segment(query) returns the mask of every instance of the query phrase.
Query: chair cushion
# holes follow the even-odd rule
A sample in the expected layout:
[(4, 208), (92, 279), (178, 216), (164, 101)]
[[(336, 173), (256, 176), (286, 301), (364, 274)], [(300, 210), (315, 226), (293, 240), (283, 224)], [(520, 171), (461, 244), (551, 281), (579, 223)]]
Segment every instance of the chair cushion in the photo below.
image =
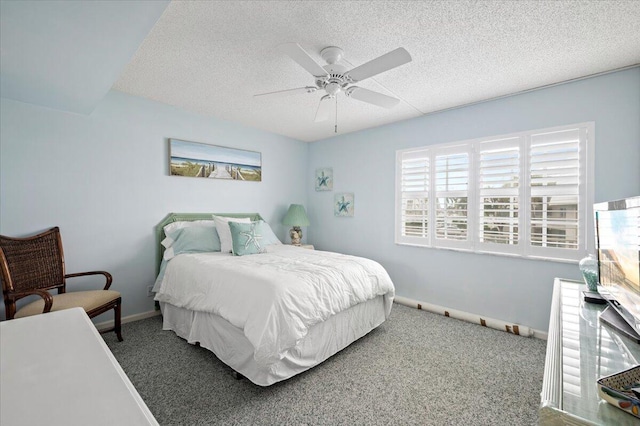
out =
[[(91, 291), (81, 291), (58, 294), (53, 295), (53, 302), (51, 312), (77, 307), (82, 307), (87, 312), (91, 310), (113, 301), (122, 296), (118, 291), (108, 290), (95, 290)], [(14, 318), (20, 318), (34, 315), (41, 314), (44, 308), (44, 300), (40, 297), (39, 299), (23, 307), (16, 312)]]

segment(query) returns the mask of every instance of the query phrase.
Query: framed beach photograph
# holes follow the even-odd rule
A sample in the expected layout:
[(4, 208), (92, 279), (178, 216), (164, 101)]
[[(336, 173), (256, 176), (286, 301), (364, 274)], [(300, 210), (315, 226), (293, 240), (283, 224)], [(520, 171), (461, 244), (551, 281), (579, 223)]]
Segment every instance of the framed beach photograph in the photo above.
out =
[(334, 195), (334, 215), (338, 217), (354, 217), (354, 193), (339, 193)]
[(333, 168), (316, 168), (315, 191), (333, 191)]
[(216, 179), (225, 179), (261, 182), (261, 153), (257, 152), (181, 140), (169, 138), (169, 147), (170, 175)]

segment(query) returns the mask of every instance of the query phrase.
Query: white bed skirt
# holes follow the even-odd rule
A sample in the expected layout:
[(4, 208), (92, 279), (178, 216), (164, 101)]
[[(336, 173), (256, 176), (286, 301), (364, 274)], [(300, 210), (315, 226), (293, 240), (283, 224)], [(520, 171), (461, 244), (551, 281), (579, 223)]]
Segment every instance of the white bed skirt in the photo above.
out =
[(211, 351), (224, 363), (256, 384), (262, 386), (267, 386), (291, 377), (317, 365), (380, 325), (385, 321), (384, 306), (384, 295), (354, 306), (331, 317), (326, 321), (310, 328), (308, 334), (278, 362), (265, 366), (257, 365), (253, 357), (254, 349), (241, 330), (215, 314), (191, 311), (165, 303), (160, 303), (163, 316), (163, 329), (173, 331), (180, 337), (192, 344), (199, 342), (201, 346)]

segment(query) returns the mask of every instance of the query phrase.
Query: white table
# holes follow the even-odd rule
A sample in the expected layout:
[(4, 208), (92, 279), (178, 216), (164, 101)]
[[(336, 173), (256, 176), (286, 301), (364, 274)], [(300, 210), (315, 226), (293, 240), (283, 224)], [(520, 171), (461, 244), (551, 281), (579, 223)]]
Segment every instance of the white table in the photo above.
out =
[(82, 308), (75, 308), (0, 323), (0, 425), (159, 425)]
[(540, 410), (540, 425), (595, 425), (636, 426), (640, 425), (640, 420), (606, 402), (599, 397), (596, 383), (598, 379), (633, 367), (640, 362), (640, 344), (629, 339), (614, 329), (602, 323), (599, 317), (605, 306), (584, 302), (582, 292), (587, 287), (579, 282), (559, 279), (555, 279), (550, 319)]

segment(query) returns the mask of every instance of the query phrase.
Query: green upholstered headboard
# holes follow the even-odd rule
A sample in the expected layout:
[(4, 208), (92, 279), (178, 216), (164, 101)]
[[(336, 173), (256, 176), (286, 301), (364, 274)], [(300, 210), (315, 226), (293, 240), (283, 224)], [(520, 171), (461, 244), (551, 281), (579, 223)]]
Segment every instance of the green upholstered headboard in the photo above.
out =
[(252, 221), (263, 220), (259, 213), (169, 213), (156, 227), (157, 258), (156, 259), (156, 273), (159, 273), (160, 266), (165, 249), (161, 242), (165, 239), (164, 226), (174, 222), (181, 221), (209, 220), (213, 220), (212, 215), (237, 218), (250, 218)]

